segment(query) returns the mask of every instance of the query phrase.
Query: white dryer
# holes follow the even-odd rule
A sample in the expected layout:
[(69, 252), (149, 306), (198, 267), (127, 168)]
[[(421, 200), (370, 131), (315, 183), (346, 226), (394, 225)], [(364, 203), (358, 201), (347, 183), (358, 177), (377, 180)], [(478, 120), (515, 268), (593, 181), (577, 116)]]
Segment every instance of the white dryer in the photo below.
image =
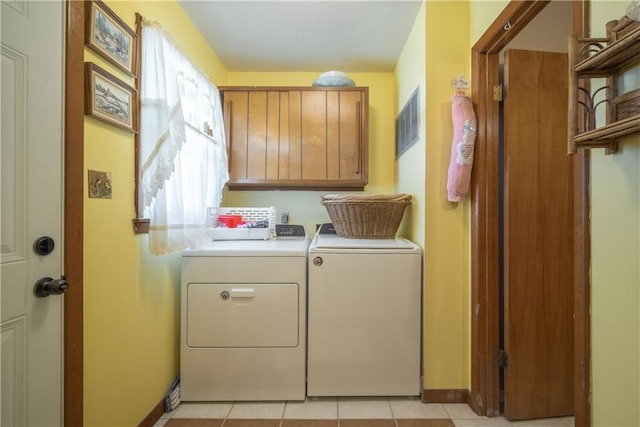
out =
[(183, 251), (182, 262), (181, 307), (181, 349), (180, 353), (181, 401), (284, 400), (303, 400), (305, 396), (306, 313), (306, 263), (309, 241), (303, 229), (304, 236), (259, 240), (214, 241), (205, 247)]
[(422, 251), (416, 244), (400, 237), (378, 240), (341, 238), (331, 231), (330, 223), (323, 225), (310, 244), (308, 263), (308, 338), (307, 395), (312, 396), (416, 396), (421, 394), (421, 345)]

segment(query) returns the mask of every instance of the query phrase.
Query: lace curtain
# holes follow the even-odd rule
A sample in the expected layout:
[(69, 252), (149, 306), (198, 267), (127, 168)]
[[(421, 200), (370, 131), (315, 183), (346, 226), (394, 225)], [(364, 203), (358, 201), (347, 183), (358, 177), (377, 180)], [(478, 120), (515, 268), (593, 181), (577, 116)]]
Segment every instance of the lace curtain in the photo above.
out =
[(143, 22), (142, 30), (140, 100), (141, 111), (140, 122), (140, 184), (143, 200), (144, 216), (150, 218), (149, 245), (151, 254), (163, 254), (195, 246), (206, 241), (207, 207), (219, 207), (222, 197), (222, 190), (228, 178), (227, 159), (221, 104), (218, 90), (179, 50), (159, 26), (150, 22)]

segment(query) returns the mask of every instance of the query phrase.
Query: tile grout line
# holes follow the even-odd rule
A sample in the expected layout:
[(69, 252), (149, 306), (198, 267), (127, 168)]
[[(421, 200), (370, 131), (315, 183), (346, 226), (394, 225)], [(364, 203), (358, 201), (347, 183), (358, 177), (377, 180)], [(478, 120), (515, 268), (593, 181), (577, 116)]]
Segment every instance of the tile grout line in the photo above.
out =
[[(279, 427), (282, 427), (284, 422), (284, 419), (286, 411), (287, 406), (289, 402), (288, 400), (285, 400), (281, 416)], [(306, 403), (306, 399), (305, 397), (305, 401)]]
[(236, 403), (236, 401), (233, 401), (230, 408), (225, 417), (220, 427), (224, 427), (226, 423), (229, 418), (229, 416), (231, 413)]
[(394, 420), (395, 427), (398, 427), (398, 423), (396, 419), (395, 412), (394, 414), (393, 408), (391, 404), (391, 400), (390, 397), (387, 397), (387, 402), (389, 406), (390, 411), (392, 416), (393, 422)]

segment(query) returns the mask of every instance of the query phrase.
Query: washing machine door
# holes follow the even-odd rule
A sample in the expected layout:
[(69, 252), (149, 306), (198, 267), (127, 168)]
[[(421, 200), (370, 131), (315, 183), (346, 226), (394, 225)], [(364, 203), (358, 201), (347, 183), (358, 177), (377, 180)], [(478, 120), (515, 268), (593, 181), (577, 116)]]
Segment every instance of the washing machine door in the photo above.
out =
[(267, 284), (189, 283), (187, 289), (187, 346), (194, 348), (285, 347), (294, 347), (298, 345), (299, 288), (297, 283)]

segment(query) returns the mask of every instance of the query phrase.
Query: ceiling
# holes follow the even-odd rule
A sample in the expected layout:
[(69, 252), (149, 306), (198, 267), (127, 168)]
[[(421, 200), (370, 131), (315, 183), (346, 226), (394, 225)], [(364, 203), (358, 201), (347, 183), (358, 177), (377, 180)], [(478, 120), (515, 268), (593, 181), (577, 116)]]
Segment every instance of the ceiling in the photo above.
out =
[(384, 0), (329, 1), (307, 0), (288, 1), (272, 0), (253, 1), (239, 0), (177, 0), (180, 5), (229, 71), (236, 72), (258, 71), (293, 72), (338, 70), (348, 72), (389, 72), (393, 70), (422, 4), (422, 0)]

